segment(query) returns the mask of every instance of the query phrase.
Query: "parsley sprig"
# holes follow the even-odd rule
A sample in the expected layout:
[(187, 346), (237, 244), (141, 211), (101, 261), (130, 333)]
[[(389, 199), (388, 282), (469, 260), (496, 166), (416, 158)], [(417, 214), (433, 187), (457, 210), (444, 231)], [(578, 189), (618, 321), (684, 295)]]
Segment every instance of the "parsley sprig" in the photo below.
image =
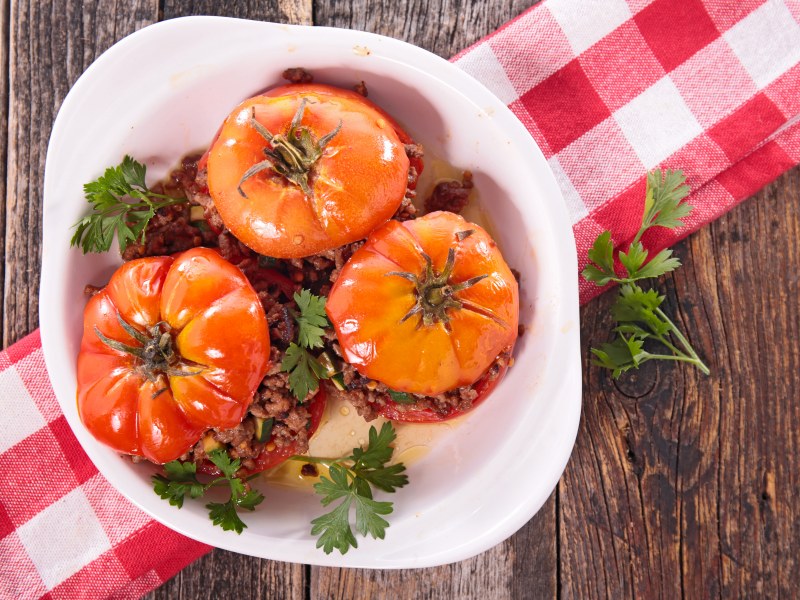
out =
[(339, 504), (329, 512), (312, 520), (311, 535), (320, 535), (316, 545), (329, 555), (335, 547), (342, 554), (358, 546), (350, 521), (351, 508), (355, 510), (355, 530), (363, 536), (369, 535), (376, 539), (384, 539), (385, 531), (389, 524), (383, 517), (393, 511), (393, 502), (374, 500), (372, 487), (391, 493), (408, 483), (404, 465), (400, 463), (388, 465), (393, 453), (391, 445), (396, 438), (396, 433), (391, 423), (385, 422), (379, 433), (374, 426), (370, 428), (367, 449), (356, 447), (348, 457), (337, 459), (297, 456), (291, 458), (301, 462), (322, 464), (328, 467), (330, 478), (322, 476), (314, 488), (321, 497), (321, 504), (326, 507), (341, 499)]
[(208, 453), (208, 457), (223, 475), (204, 484), (197, 479), (196, 464), (190, 461), (172, 461), (164, 465), (165, 475), (157, 474), (152, 477), (154, 490), (161, 498), (169, 501), (170, 505), (181, 508), (187, 495), (193, 499), (203, 496), (210, 488), (227, 484), (230, 489), (230, 497), (226, 503), (211, 502), (206, 505), (213, 524), (220, 526), (224, 530), (233, 530), (239, 535), (247, 526), (238, 515), (237, 509), (252, 510), (265, 499), (259, 491), (247, 489), (246, 481), (236, 476), (237, 471), (242, 467), (240, 459), (232, 460), (225, 450), (217, 449)]
[[(619, 250), (617, 257), (625, 272), (625, 276), (619, 276), (615, 268), (614, 251), (610, 230), (600, 234), (588, 254), (591, 263), (581, 272), (584, 278), (602, 287), (612, 281), (621, 284), (618, 297), (611, 310), (616, 326), (614, 330), (616, 337), (610, 342), (591, 350), (595, 357), (594, 364), (610, 369), (615, 378), (649, 360), (667, 360), (691, 363), (706, 374), (711, 373), (682, 333), (660, 308), (665, 298), (654, 290), (645, 290), (633, 282), (657, 277), (674, 270), (681, 264), (669, 249), (662, 250), (647, 263), (648, 253), (641, 241), (642, 236), (648, 229), (658, 226), (672, 229), (684, 225), (681, 219), (691, 213), (692, 207), (681, 201), (690, 193), (682, 171), (656, 170), (647, 175), (645, 203), (641, 227), (625, 252)], [(651, 352), (644, 349), (645, 341), (655, 341), (668, 350), (669, 354)]]
[(304, 289), (293, 296), (300, 312), (293, 315), (298, 326), (298, 343), (292, 342), (287, 349), (281, 364), (281, 370), (289, 373), (289, 385), (291, 391), (299, 401), (305, 400), (309, 393), (318, 390), (320, 379), (329, 379), (329, 373), (316, 357), (308, 350), (323, 347), (324, 328), (330, 327), (325, 310), (325, 298), (312, 294), (308, 289)]
[(98, 179), (84, 185), (85, 197), (92, 206), (92, 212), (74, 224), (75, 232), (70, 242), (71, 246), (80, 246), (84, 254), (90, 252), (104, 252), (110, 249), (116, 231), (120, 252), (124, 251), (129, 244), (144, 241), (146, 226), (159, 209), (171, 205), (188, 202), (186, 198), (177, 198), (152, 192), (146, 184), (146, 166), (127, 155), (117, 167), (109, 167)]

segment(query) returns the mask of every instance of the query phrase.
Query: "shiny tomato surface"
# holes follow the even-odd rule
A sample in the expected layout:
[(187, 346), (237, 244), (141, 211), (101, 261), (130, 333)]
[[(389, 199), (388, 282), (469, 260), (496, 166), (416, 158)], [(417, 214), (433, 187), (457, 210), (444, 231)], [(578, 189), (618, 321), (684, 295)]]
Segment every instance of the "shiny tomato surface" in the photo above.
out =
[[(393, 215), (404, 197), (408, 181), (409, 163), (404, 144), (411, 140), (394, 121), (370, 102), (354, 92), (319, 84), (296, 84), (276, 88), (242, 103), (228, 116), (210, 150), (207, 159), (209, 192), (224, 223), (238, 239), (259, 253), (277, 258), (291, 258), (311, 255), (361, 239)], [(317, 142), (336, 131), (318, 157), (308, 169), (307, 190), (272, 168), (265, 168), (242, 181), (247, 171), (267, 159), (265, 150), (275, 150), (277, 144), (268, 141), (253, 123), (253, 118), (272, 135), (298, 138), (300, 130), (310, 134), (312, 141)], [(291, 125), (304, 101), (296, 137), (288, 134)]]
[[(396, 391), (433, 395), (474, 383), (480, 378), (502, 351), (513, 346), (517, 336), (519, 306), (518, 285), (495, 243), (483, 229), (450, 212), (435, 212), (420, 218), (403, 222), (392, 220), (376, 230), (344, 266), (327, 300), (327, 313), (335, 329), (346, 360), (365, 376), (379, 381)], [(424, 286), (425, 279), (431, 284), (444, 278), (440, 285)], [(426, 256), (430, 258), (432, 271), (428, 271)]]
[[(279, 465), (286, 461), (289, 457), (298, 454), (298, 448), (295, 441), (285, 446), (274, 446), (271, 450), (268, 442), (263, 451), (254, 460), (256, 467), (252, 470), (241, 468), (240, 475), (247, 476)], [(309, 438), (315, 433), (319, 426), (325, 410), (327, 397), (323, 386), (320, 386), (318, 393), (311, 399), (307, 407), (310, 415), (310, 422), (308, 426), (308, 434)], [(217, 476), (222, 474), (212, 462), (206, 460), (198, 465), (197, 471), (206, 475)]]
[(82, 422), (98, 440), (123, 453), (143, 456), (159, 464), (181, 457), (210, 427), (231, 428), (241, 422), (268, 367), (270, 346), (267, 324), (261, 301), (243, 274), (211, 249), (195, 248), (177, 256), (145, 258), (124, 263), (112, 276), (107, 286), (89, 300), (84, 312), (84, 330), (78, 361), (78, 408)]

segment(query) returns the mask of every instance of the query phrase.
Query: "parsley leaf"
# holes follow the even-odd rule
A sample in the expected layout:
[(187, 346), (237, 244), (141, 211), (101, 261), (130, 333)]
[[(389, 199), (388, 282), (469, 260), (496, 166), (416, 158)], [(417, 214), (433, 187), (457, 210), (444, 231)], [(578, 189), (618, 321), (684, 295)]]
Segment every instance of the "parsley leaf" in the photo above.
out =
[(330, 327), (325, 310), (326, 298), (312, 294), (308, 289), (304, 289), (293, 295), (300, 312), (294, 316), (298, 326), (298, 343), (291, 343), (287, 350), (281, 363), (281, 370), (289, 373), (289, 383), (291, 391), (300, 402), (304, 401), (310, 392), (318, 390), (320, 379), (328, 379), (332, 374), (308, 349), (323, 347), (324, 328)]
[(145, 183), (146, 166), (126, 155), (121, 163), (115, 167), (110, 167), (97, 179), (84, 185), (84, 192), (86, 199), (92, 206), (92, 212), (73, 225), (75, 232), (70, 242), (70, 246), (80, 246), (84, 254), (88, 252), (104, 252), (110, 249), (115, 232), (117, 234), (120, 253), (132, 243), (143, 242), (146, 226), (160, 208), (175, 204), (188, 202), (186, 198), (177, 198), (152, 192)]
[[(684, 225), (682, 218), (690, 214), (692, 207), (681, 202), (690, 193), (682, 171), (657, 170), (648, 173), (642, 222), (639, 230), (625, 252), (618, 250), (617, 257), (627, 275), (619, 278), (614, 267), (614, 249), (610, 231), (601, 233), (588, 253), (589, 264), (582, 273), (584, 278), (602, 287), (612, 281), (621, 283), (618, 298), (610, 311), (617, 325), (613, 328), (617, 336), (611, 341), (591, 350), (594, 356), (593, 363), (612, 370), (613, 378), (652, 359), (680, 361), (691, 363), (706, 374), (711, 373), (682, 333), (660, 308), (665, 298), (653, 290), (644, 290), (633, 282), (643, 279), (655, 278), (678, 268), (681, 264), (669, 249), (662, 250), (647, 263), (649, 253), (640, 240), (644, 232), (655, 226), (674, 228)], [(646, 341), (657, 342), (669, 350), (671, 354), (655, 354), (643, 349)]]
[(323, 346), (324, 328), (330, 327), (325, 310), (326, 298), (314, 295), (308, 289), (304, 289), (293, 295), (301, 314), (295, 317), (298, 327), (298, 343), (305, 348), (318, 348)]
[(248, 490), (244, 481), (235, 475), (241, 466), (240, 459), (232, 460), (225, 450), (219, 449), (209, 452), (207, 457), (221, 472), (223, 476), (203, 484), (197, 479), (195, 462), (172, 461), (164, 465), (165, 475), (157, 474), (152, 477), (155, 492), (163, 499), (168, 500), (171, 505), (181, 508), (187, 494), (192, 498), (200, 498), (209, 488), (228, 483), (230, 490), (229, 501), (223, 503), (211, 502), (206, 505), (210, 518), (215, 525), (221, 526), (223, 530), (233, 530), (240, 534), (246, 526), (237, 513), (237, 508), (251, 511), (264, 500), (264, 496), (256, 490)]
[(322, 476), (313, 489), (320, 495), (322, 506), (328, 506), (338, 501), (342, 501), (330, 511), (312, 520), (311, 534), (319, 536), (316, 546), (328, 554), (336, 548), (343, 555), (352, 547), (357, 547), (357, 540), (354, 536), (350, 519), (351, 507), (355, 512), (355, 530), (362, 536), (371, 536), (376, 539), (383, 539), (389, 523), (383, 516), (393, 512), (393, 503), (384, 501), (378, 501), (373, 498), (372, 486), (387, 492), (392, 492), (408, 483), (404, 464), (387, 465), (393, 454), (392, 444), (396, 438), (396, 433), (391, 423), (383, 423), (380, 433), (374, 426), (370, 428), (367, 448), (354, 448), (351, 455), (345, 458), (333, 460), (299, 456), (292, 459), (307, 462), (319, 462), (329, 465), (329, 477)]
[(281, 364), (281, 370), (289, 373), (289, 385), (291, 391), (299, 401), (305, 400), (309, 393), (318, 390), (320, 379), (327, 379), (329, 376), (325, 368), (320, 364), (319, 360), (303, 348), (292, 342), (287, 349)]

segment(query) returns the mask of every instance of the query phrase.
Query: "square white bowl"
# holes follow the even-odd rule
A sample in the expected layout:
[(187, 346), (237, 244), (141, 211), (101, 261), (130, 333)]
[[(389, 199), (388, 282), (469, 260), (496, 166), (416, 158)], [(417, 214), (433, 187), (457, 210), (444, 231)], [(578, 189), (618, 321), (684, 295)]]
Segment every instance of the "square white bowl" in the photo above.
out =
[[(265, 558), (320, 565), (377, 568), (409, 568), (439, 565), (468, 558), (508, 538), (535, 514), (555, 487), (570, 455), (579, 423), (581, 388), (576, 252), (570, 223), (561, 193), (544, 157), (524, 127), (498, 98), (457, 67), (422, 49), (386, 37), (349, 30), (272, 24), (214, 17), (191, 17), (163, 22), (141, 30), (111, 47), (84, 73), (67, 96), (55, 122), (47, 156), (44, 197), (44, 240), (40, 311), (42, 342), (46, 363), (61, 408), (87, 454), (114, 487), (158, 521), (190, 537), (218, 547)], [(229, 111), (240, 101), (280, 82), (282, 70), (298, 65), (313, 71), (316, 81), (348, 87), (365, 80), (372, 100), (396, 118), (427, 150), (458, 167), (471, 170), (485, 211), (508, 264), (521, 272), (521, 319), (527, 330), (515, 348), (516, 363), (490, 398), (444, 435), (430, 454), (409, 468), (410, 484), (396, 493), (379, 497), (396, 502), (385, 540), (359, 539), (359, 546), (345, 554), (323, 554), (310, 534), (310, 520), (324, 511), (314, 495), (276, 487), (265, 488), (266, 502), (245, 517), (248, 527), (240, 536), (212, 525), (202, 502), (187, 501), (180, 511), (155, 495), (149, 478), (154, 468), (132, 464), (98, 442), (84, 429), (77, 414), (75, 363), (80, 343), (85, 283), (103, 284), (121, 261), (116, 252), (87, 255), (69, 247), (72, 224), (88, 211), (81, 187), (128, 154), (147, 164), (150, 183), (164, 176), (187, 153), (204, 149)]]

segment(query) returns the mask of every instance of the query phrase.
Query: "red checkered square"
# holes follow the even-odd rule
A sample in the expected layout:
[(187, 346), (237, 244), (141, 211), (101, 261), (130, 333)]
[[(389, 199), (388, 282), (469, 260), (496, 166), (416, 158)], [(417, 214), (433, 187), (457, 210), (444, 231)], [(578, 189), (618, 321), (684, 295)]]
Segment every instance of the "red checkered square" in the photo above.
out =
[(102, 526), (112, 545), (117, 545), (144, 527), (150, 522), (150, 518), (143, 512), (139, 510), (119, 494), (101, 475), (97, 474), (83, 484), (83, 490), (90, 504)]
[(672, 71), (670, 77), (680, 92), (682, 97), (700, 124), (705, 128), (712, 126), (737, 107), (757, 93), (757, 87), (750, 76), (724, 39), (720, 38), (710, 44)]
[(50, 423), (50, 427), (57, 440), (62, 451), (69, 464), (78, 484), (82, 484), (98, 472), (97, 468), (88, 457), (78, 442), (64, 416), (62, 416)]
[[(34, 351), (40, 350), (41, 346), (40, 330), (37, 330), (23, 338), (8, 348), (4, 351), (12, 364), (20, 361)], [(0, 367), (3, 367), (2, 363), (0, 363)]]
[(785, 117), (773, 102), (762, 93), (757, 95), (731, 115), (709, 130), (709, 135), (723, 150), (732, 163), (738, 160), (748, 153), (758, 144), (778, 129), (785, 121)]
[(532, 117), (520, 100), (517, 100), (509, 105), (509, 108), (526, 128), (533, 138), (546, 158), (553, 156), (553, 152), (547, 140), (541, 130), (540, 130)]
[(629, 21), (586, 51), (579, 59), (587, 77), (608, 108), (613, 112), (624, 105), (664, 76), (664, 70), (645, 41), (636, 25)]
[(0, 540), (0, 586), (0, 598), (9, 599), (17, 599), (40, 598), (46, 593), (47, 589), (34, 565), (17, 535), (13, 533)]
[(742, 200), (754, 194), (763, 187), (795, 164), (791, 157), (775, 141), (766, 144), (740, 161), (732, 168), (720, 175), (718, 180), (735, 199)]
[(553, 152), (558, 152), (608, 117), (611, 113), (593, 87), (577, 60), (574, 60), (521, 97), (520, 102), (531, 116), (544, 136)]
[(682, 170), (687, 177), (687, 183), (693, 191), (698, 188), (727, 168), (730, 163), (728, 158), (721, 148), (706, 134), (701, 134), (662, 162), (661, 169)]
[(76, 598), (101, 598), (106, 596), (109, 589), (118, 589), (128, 584), (130, 579), (126, 571), (112, 550), (105, 553), (82, 569), (58, 585), (51, 591), (51, 595), (54, 600), (72, 600)]
[(153, 569), (162, 577), (167, 578), (191, 562), (209, 551), (210, 547), (187, 538), (163, 526), (153, 520), (144, 528), (113, 549), (115, 553), (127, 572), (131, 579), (137, 579)]
[(636, 15), (634, 20), (656, 56), (666, 71), (670, 71), (686, 60), (702, 48), (719, 37), (719, 32), (706, 12), (701, 0), (681, 0), (677, 3), (673, 0), (657, 0)]
[[(6, 510), (13, 523), (18, 527), (76, 487), (77, 482), (55, 436), (48, 427), (44, 427), (22, 441), (11, 450), (0, 455), (0, 490), (13, 490), (13, 493), (2, 493)], [(31, 478), (30, 472), (31, 465), (47, 465), (47, 469), (41, 470), (36, 478)]]
[(720, 32), (725, 32), (757, 8), (768, 0), (735, 0), (733, 3), (729, 0), (704, 0), (705, 9), (711, 19)]
[[(584, 135), (576, 142), (558, 153), (557, 158), (590, 213), (628, 186), (640, 176), (645, 168), (620, 128), (613, 118), (608, 118)], [(608, 177), (607, 173), (613, 173), (614, 177)]]
[[(549, 11), (544, 9), (532, 10), (499, 31), (488, 40), (495, 56), (519, 94), (523, 94), (558, 70), (575, 57), (567, 38), (560, 26)], [(543, 48), (547, 49), (547, 53), (542, 53)], [(538, 56), (537, 60), (530, 59)]]
[(612, 230), (615, 243), (633, 238), (641, 225), (646, 186), (646, 178), (644, 174), (624, 191), (591, 214), (593, 218), (603, 230)]
[(15, 368), (42, 416), (47, 422), (51, 422), (62, 414), (49, 380), (41, 377), (41, 373), (46, 372), (42, 350), (38, 349), (19, 360)]
[(6, 510), (2, 501), (0, 501), (0, 539), (1, 539), (13, 532), (15, 528), (13, 523), (10, 518)]
[(784, 115), (790, 116), (800, 114), (800, 84), (800, 62), (763, 90), (764, 94), (782, 111)]

